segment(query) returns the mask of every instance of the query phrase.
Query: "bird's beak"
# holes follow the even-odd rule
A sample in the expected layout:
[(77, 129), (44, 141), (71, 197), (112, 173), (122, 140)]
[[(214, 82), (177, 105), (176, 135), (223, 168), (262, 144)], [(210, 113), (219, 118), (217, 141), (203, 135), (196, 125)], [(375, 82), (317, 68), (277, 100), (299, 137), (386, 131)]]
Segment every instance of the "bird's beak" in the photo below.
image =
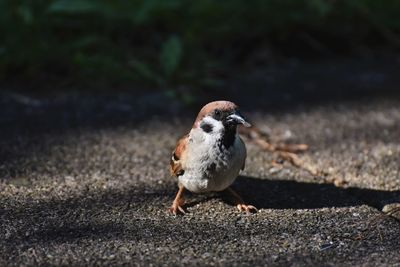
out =
[(243, 116), (237, 113), (234, 113), (230, 115), (227, 118), (228, 122), (233, 122), (237, 124), (241, 124), (245, 127), (251, 127), (251, 124), (244, 119)]

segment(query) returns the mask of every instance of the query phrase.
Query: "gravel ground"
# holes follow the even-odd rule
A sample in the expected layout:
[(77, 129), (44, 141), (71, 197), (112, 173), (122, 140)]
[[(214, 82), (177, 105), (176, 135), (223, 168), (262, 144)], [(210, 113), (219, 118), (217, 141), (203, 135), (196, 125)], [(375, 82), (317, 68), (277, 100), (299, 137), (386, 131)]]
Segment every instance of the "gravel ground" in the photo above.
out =
[(67, 93), (34, 98), (4, 90), (1, 94), (0, 135), (0, 266), (44, 265), (199, 265), (252, 266), (257, 265), (288, 266), (330, 265), (355, 266), (400, 266), (400, 216), (388, 216), (381, 212), (400, 204), (400, 99), (396, 91), (400, 82), (399, 63), (374, 62), (366, 65), (354, 60), (310, 64), (295, 62), (285, 65), (233, 75), (231, 91), (216, 91), (214, 97), (233, 99), (256, 125), (268, 133), (274, 141), (308, 143), (310, 150), (301, 155), (302, 160), (325, 171), (326, 175), (314, 176), (287, 163), (280, 167), (271, 164), (275, 156), (248, 142), (248, 158), (245, 170), (234, 186), (248, 201), (261, 209), (255, 215), (240, 214), (219, 194), (201, 195), (186, 194), (188, 215), (174, 217), (166, 212), (176, 192), (176, 181), (169, 177), (167, 168), (171, 151), (177, 138), (187, 130), (195, 116), (195, 110), (179, 104), (156, 92), (136, 95), (118, 93), (110, 95)]

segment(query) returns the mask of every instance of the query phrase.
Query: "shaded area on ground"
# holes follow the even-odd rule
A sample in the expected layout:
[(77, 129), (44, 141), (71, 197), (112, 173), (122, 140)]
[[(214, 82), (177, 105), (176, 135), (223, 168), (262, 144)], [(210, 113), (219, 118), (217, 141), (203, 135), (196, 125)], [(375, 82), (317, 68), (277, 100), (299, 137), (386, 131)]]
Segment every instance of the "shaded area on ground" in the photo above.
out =
[[(359, 206), (350, 196), (348, 200), (356, 207), (313, 209), (266, 209), (257, 214), (249, 216), (237, 214), (232, 206), (225, 205), (216, 198), (205, 199), (204, 196), (189, 196), (188, 201), (195, 199), (201, 200), (196, 205), (189, 208), (190, 213), (182, 217), (173, 217), (166, 212), (166, 207), (172, 198), (171, 190), (164, 188), (152, 188), (153, 193), (146, 193), (144, 188), (134, 188), (134, 190), (103, 190), (91, 192), (77, 197), (55, 198), (40, 202), (26, 202), (15, 205), (11, 196), (1, 205), (0, 218), (2, 225), (0, 247), (2, 251), (2, 259), (6, 264), (98, 264), (102, 265), (128, 263), (134, 261), (145, 263), (153, 263), (184, 264), (188, 262), (199, 264), (204, 261), (212, 263), (229, 264), (239, 261), (243, 264), (271, 263), (284, 264), (296, 262), (320, 263), (366, 263), (379, 264), (377, 262), (396, 263), (395, 254), (400, 247), (396, 234), (400, 229), (400, 224), (389, 218), (385, 218), (376, 225), (369, 225), (380, 214), (366, 206)], [(275, 191), (271, 199), (279, 199), (283, 202), (278, 207), (283, 208), (287, 202), (284, 185), (282, 191)], [(290, 194), (297, 196), (299, 200), (304, 200), (307, 194), (293, 188)], [(314, 207), (311, 202), (321, 200), (313, 197), (308, 199), (310, 207)], [(376, 257), (374, 253), (385, 254), (385, 260)], [(255, 178), (242, 178), (241, 182)], [(260, 191), (253, 196), (260, 197)], [(327, 197), (335, 197), (328, 192)], [(290, 199), (288, 207), (293, 206)], [(342, 254), (337, 259), (337, 253)]]
[(348, 207), (360, 205), (366, 203), (381, 210), (384, 204), (380, 201), (384, 200), (388, 203), (400, 203), (400, 191), (390, 191), (355, 188), (341, 188), (337, 187), (332, 184), (321, 184), (306, 182), (308, 183), (294, 181), (282, 180), (274, 180), (258, 179), (254, 177), (245, 177), (241, 176), (235, 183), (235, 188), (250, 202), (259, 208), (268, 209), (312, 209), (336, 207)]

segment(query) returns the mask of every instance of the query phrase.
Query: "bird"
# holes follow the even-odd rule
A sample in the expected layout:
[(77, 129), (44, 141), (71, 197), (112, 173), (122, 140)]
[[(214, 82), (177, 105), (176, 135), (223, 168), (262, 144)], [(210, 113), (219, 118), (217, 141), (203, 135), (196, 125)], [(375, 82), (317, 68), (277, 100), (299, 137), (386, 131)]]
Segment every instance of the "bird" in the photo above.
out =
[(240, 171), (244, 169), (247, 154), (246, 147), (237, 130), (238, 126), (251, 127), (251, 125), (241, 114), (237, 105), (229, 101), (222, 100), (211, 102), (202, 107), (195, 120), (190, 132), (179, 139), (174, 150), (173, 150), (170, 162), (170, 174), (178, 179), (178, 191), (169, 210), (174, 215), (186, 213), (183, 207), (184, 203), (183, 194), (185, 190), (195, 193), (220, 192), (224, 191), (230, 194), (235, 205), (240, 212), (258, 212), (254, 206), (246, 204), (240, 196), (230, 187), (238, 176)]

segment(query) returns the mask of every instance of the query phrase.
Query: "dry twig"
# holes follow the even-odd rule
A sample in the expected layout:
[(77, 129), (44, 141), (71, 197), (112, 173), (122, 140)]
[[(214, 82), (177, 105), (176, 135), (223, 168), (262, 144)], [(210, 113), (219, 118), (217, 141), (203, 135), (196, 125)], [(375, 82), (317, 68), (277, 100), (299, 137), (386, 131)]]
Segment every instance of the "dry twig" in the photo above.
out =
[(315, 167), (305, 163), (296, 153), (300, 153), (305, 151), (309, 148), (307, 144), (284, 144), (286, 143), (272, 144), (270, 143), (268, 134), (265, 133), (255, 126), (248, 128), (240, 127), (239, 133), (244, 136), (250, 141), (255, 143), (264, 150), (275, 153), (281, 159), (289, 162), (294, 166), (305, 170), (309, 172), (310, 174), (315, 176), (323, 173)]

